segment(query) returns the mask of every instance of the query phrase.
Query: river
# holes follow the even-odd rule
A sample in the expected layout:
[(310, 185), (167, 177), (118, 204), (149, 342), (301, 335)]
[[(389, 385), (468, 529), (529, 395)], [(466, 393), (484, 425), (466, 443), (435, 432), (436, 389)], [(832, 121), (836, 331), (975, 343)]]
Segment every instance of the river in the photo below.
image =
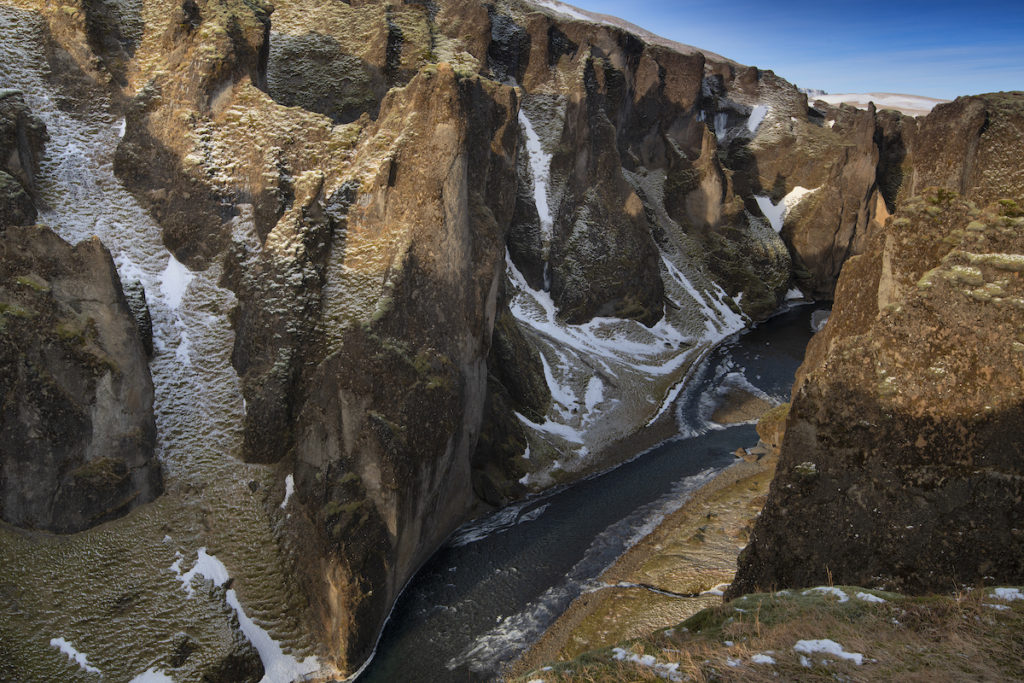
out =
[(684, 503), (691, 492), (736, 460), (732, 453), (740, 446), (752, 446), (758, 440), (752, 423), (725, 427), (711, 421), (716, 396), (723, 386), (743, 386), (779, 402), (787, 400), (796, 370), (812, 333), (811, 316), (818, 306), (808, 305), (794, 307), (747, 332), (732, 336), (716, 348), (702, 364), (676, 406), (681, 435), (608, 472), (506, 508), (461, 527), (410, 582), (391, 614), (372, 662), (358, 679), (360, 683), (489, 680), (542, 634), (576, 597), (598, 585), (596, 578), (626, 550)]

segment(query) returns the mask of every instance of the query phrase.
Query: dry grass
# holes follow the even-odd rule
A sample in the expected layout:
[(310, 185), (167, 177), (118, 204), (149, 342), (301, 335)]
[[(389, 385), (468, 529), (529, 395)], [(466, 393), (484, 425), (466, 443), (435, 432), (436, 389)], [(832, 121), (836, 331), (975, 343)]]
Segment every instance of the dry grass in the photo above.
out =
[[(830, 594), (797, 592), (747, 595), (730, 603), (703, 610), (680, 625), (622, 645), (626, 653), (653, 656), (653, 666), (614, 659), (616, 649), (596, 650), (523, 676), (522, 681), (542, 680), (546, 683), (586, 681), (657, 681), (661, 680), (718, 681), (838, 680), (853, 681), (991, 681), (1024, 679), (1024, 599), (1006, 603), (991, 596), (991, 589), (980, 589), (951, 595), (912, 597), (843, 586), (848, 601), (842, 602)], [(840, 644), (846, 652), (863, 654), (862, 666), (824, 654), (813, 654), (807, 667), (793, 647), (799, 640), (830, 639)], [(868, 602), (855, 597), (860, 592), (884, 598), (884, 603)], [(759, 654), (772, 657), (775, 664), (755, 664), (751, 658)]]

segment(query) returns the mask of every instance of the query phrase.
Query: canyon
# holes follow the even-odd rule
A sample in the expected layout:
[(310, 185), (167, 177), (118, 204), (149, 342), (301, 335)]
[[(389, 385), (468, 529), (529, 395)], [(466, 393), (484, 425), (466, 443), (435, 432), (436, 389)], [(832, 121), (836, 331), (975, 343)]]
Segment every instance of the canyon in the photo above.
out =
[[(1024, 575), (1019, 549), (1021, 378), (1024, 94), (961, 97), (923, 117), (814, 100), (777, 75), (555, 3), (202, 0), (4, 0), (0, 5), (0, 348), (4, 402), (0, 459), (0, 605), (0, 678), (90, 680), (148, 675), (207, 681), (326, 680), (355, 674), (370, 658), (390, 609), (412, 575), (461, 523), (472, 517), (618, 464), (634, 455), (637, 432), (664, 439), (676, 431), (673, 407), (688, 378), (721, 340), (771, 316), (787, 298), (835, 299), (834, 314), (810, 347), (781, 430), (779, 471), (731, 592), (821, 581), (824, 568), (847, 581), (884, 581), (909, 591)], [(891, 530), (914, 525), (914, 544)]]

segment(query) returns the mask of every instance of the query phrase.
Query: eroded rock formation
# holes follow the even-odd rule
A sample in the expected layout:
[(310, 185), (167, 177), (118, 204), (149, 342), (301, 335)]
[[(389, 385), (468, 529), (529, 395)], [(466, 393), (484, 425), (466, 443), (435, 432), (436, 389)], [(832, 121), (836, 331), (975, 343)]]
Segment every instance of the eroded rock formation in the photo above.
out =
[(21, 527), (67, 533), (79, 531), (124, 514), (136, 506), (151, 501), (162, 492), (161, 470), (154, 454), (153, 386), (140, 337), (109, 254), (97, 239), (71, 247), (46, 227), (9, 227), (0, 234), (0, 387), (3, 401), (0, 429), (0, 518)]
[[(350, 673), (366, 659), (395, 596), (415, 569), (477, 505), (503, 503), (606, 462), (587, 458), (661, 414), (688, 362), (713, 342), (772, 312), (794, 284), (815, 296), (830, 296), (843, 261), (867, 247), (896, 203), (918, 133), (911, 120), (892, 114), (816, 105), (774, 74), (609, 23), (572, 18), (515, 0), (386, 3), (223, 0), (49, 3), (21, 0), (45, 19), (50, 82), (68, 95), (65, 110), (85, 110), (96, 92), (110, 98), (109, 111), (125, 118), (115, 160), (116, 175), (158, 222), (165, 246), (188, 268), (216, 273), (235, 296), (233, 362), (244, 402), (237, 466), (262, 502), (280, 548), (302, 580), (295, 637), (327, 667)], [(616, 356), (612, 335), (653, 349), (643, 362)], [(564, 342), (569, 329), (586, 337), (581, 351)]]
[[(940, 591), (981, 581), (1016, 582), (1024, 575), (1021, 533), (1024, 432), (1024, 279), (1024, 186), (1015, 159), (1024, 151), (1024, 94), (1002, 93), (956, 100), (902, 130), (907, 151), (896, 215), (869, 239), (865, 254), (849, 260), (842, 270), (831, 320), (812, 342), (798, 376), (782, 442), (778, 474), (729, 594), (831, 582), (883, 586), (916, 592)], [(922, 182), (942, 184), (916, 193)]]

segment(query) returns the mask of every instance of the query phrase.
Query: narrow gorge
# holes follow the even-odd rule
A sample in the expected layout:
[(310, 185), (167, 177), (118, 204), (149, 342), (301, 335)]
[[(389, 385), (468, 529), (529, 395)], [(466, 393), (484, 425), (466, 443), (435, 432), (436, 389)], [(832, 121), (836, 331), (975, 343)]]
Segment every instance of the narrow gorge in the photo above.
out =
[[(817, 101), (773, 73), (663, 39), (622, 21), (552, 2), (449, 0), (183, 0), (0, 0), (0, 520), (0, 680), (246, 681), (342, 680), (366, 666), (400, 592), (434, 552), (466, 521), (612, 468), (679, 433), (679, 408), (724, 342), (796, 300), (835, 301), (835, 312), (798, 371), (775, 482), (731, 592), (821, 582), (824, 567), (847, 581), (884, 581), (908, 591), (1024, 576), (1019, 530), (1024, 325), (1020, 276), (1024, 247), (1024, 94), (1005, 93), (956, 99), (924, 117)], [(929, 528), (916, 546), (885, 530), (913, 524)], [(851, 526), (840, 534), (820, 525), (823, 516)]]

